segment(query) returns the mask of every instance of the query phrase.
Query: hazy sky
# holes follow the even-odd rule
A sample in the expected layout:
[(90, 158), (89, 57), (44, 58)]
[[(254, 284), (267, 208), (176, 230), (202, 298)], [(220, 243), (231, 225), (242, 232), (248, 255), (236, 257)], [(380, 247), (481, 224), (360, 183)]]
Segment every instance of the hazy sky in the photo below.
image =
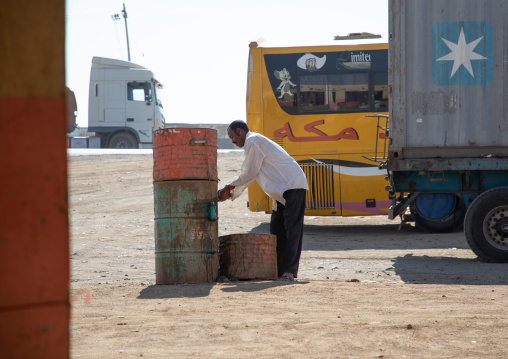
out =
[[(336, 43), (334, 36), (363, 31), (381, 34), (386, 42), (388, 31), (388, 0), (294, 0), (290, 1), (262, 0), (191, 0), (187, 1), (165, 0), (67, 0), (66, 17), (66, 65), (67, 84), (76, 94), (78, 105), (78, 125), (86, 128), (88, 120), (88, 88), (92, 56), (98, 56), (127, 60), (127, 50), (124, 21), (122, 11), (124, 2), (126, 7), (131, 57), (131, 61), (150, 69), (164, 86), (162, 97), (166, 122), (189, 123), (228, 123), (236, 119), (245, 120), (245, 103), (249, 42), (262, 40), (279, 45), (315, 45)], [(120, 21), (112, 20), (112, 14), (120, 14)]]

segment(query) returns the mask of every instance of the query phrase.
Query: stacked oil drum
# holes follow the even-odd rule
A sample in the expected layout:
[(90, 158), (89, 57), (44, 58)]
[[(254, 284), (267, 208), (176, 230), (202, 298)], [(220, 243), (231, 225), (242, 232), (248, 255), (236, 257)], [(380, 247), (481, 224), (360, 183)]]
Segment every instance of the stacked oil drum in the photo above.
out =
[(202, 128), (172, 128), (158, 130), (153, 133), (153, 157), (154, 161), (153, 174), (154, 196), (156, 284), (200, 283), (216, 281), (218, 274), (218, 235), (217, 212), (217, 130)]

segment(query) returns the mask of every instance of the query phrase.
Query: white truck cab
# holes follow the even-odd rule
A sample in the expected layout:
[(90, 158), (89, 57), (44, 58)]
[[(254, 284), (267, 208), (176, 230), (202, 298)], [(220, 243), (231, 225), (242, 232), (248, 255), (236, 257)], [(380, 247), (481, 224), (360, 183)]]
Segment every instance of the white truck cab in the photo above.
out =
[(96, 136), (101, 137), (101, 148), (152, 148), (153, 144), (152, 131), (165, 127), (165, 120), (162, 111), (162, 104), (159, 97), (159, 90), (163, 87), (161, 83), (155, 79), (153, 72), (144, 67), (127, 61), (98, 57), (93, 57), (90, 79), (88, 121), (88, 132), (94, 132)]

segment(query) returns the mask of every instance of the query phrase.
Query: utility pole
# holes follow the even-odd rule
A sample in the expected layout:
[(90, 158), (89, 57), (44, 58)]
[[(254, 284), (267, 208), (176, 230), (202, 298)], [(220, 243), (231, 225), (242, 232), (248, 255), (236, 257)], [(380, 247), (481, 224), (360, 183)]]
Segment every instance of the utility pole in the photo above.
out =
[[(127, 42), (128, 60), (131, 61), (130, 52), (129, 38), (128, 33), (127, 18), (127, 14), (126, 10), (125, 3), (123, 3), (123, 11), (122, 9), (123, 16), (125, 23), (126, 38)], [(115, 14), (111, 16), (113, 20), (113, 21), (120, 20), (120, 18), (119, 14)]]
[(130, 62), (131, 60), (130, 53), (129, 38), (128, 34), (127, 19), (127, 14), (126, 10), (125, 3), (123, 3), (123, 11), (122, 9), (124, 19), (125, 21), (126, 37), (127, 41), (128, 59)]

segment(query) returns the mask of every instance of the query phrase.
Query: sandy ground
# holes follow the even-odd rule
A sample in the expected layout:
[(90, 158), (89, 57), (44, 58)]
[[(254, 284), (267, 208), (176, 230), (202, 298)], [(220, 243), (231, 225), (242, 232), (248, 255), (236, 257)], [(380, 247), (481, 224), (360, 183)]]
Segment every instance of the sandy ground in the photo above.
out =
[[(508, 354), (508, 288), (508, 264), (481, 264), (469, 249), (463, 233), (427, 234), (412, 225), (389, 220), (382, 216), (345, 218), (335, 217), (306, 217), (302, 257), (298, 282), (256, 281), (178, 285), (155, 285), (153, 186), (152, 187), (152, 155), (69, 156), (69, 187), (71, 243), (71, 358), (78, 358), (442, 358), (506, 358)], [(269, 214), (248, 212), (246, 192), (238, 200), (219, 203), (219, 235), (253, 232), (268, 233)], [(243, 152), (231, 152), (218, 155), (219, 187), (235, 177), (243, 159)]]

